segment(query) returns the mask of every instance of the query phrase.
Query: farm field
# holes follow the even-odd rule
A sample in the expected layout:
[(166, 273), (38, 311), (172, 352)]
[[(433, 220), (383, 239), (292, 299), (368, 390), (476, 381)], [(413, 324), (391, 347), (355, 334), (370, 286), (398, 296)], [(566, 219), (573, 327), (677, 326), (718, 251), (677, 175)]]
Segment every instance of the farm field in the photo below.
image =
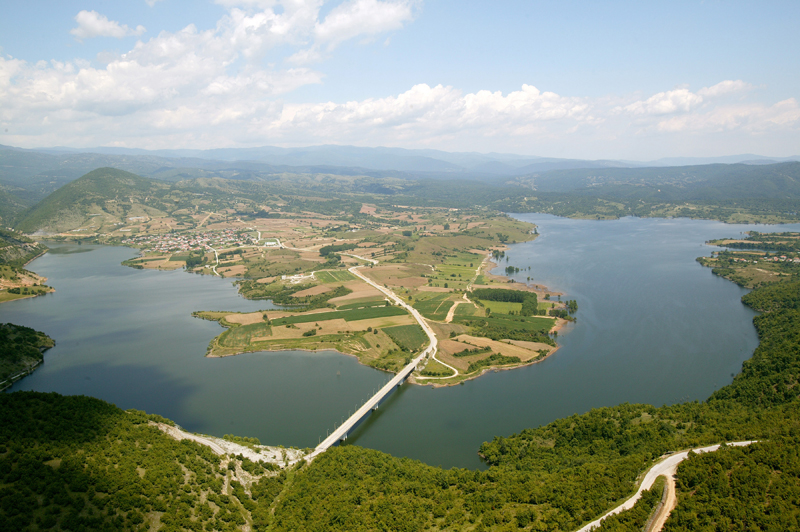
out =
[[(516, 315), (523, 306), (516, 302), (479, 301), (483, 308), (461, 299), (477, 282), (490, 284), (493, 288), (520, 290), (524, 285), (506, 286), (505, 278), (484, 274), (492, 264), (484, 260), (492, 254), (502, 257), (503, 243), (532, 239), (532, 226), (502, 215), (428, 208), (374, 208), (360, 214), (370, 217), (358, 226), (308, 212), (301, 217), (257, 220), (244, 227), (229, 218), (211, 217), (209, 230), (219, 231), (238, 242), (236, 246), (218, 250), (221, 260), (216, 273), (239, 278), (240, 293), (247, 298), (270, 300), (288, 310), (269, 310), (262, 313), (200, 313), (207, 319), (216, 319), (229, 329), (209, 345), (209, 353), (224, 356), (244, 351), (286, 349), (334, 349), (357, 356), (364, 364), (389, 371), (398, 371), (410, 354), (424, 348), (429, 339), (410, 314), (399, 307), (387, 305), (385, 295), (345, 269), (360, 264), (362, 273), (379, 285), (393, 291), (429, 321), (441, 345), (455, 337), (465, 335), (490, 341), (510, 340), (553, 348), (548, 333), (555, 321), (548, 318), (521, 318)], [(462, 374), (477, 362), (481, 368), (512, 363), (526, 364), (539, 355), (539, 351), (501, 341), (493, 351), (452, 361)], [(207, 274), (213, 273), (214, 253), (199, 254), (191, 249), (178, 251), (161, 259), (169, 265)], [(350, 254), (375, 259), (378, 264), (365, 264)], [(457, 358), (442, 347), (440, 356)], [(282, 246), (263, 246), (269, 240)], [(540, 308), (550, 308), (554, 303), (539, 304)], [(164, 262), (152, 261), (163, 268)], [(490, 318), (483, 317), (490, 308)]]
[(443, 293), (435, 293), (431, 295), (424, 293), (419, 293), (413, 302), (412, 306), (420, 312), (426, 318), (438, 321), (444, 321), (453, 303), (449, 292)]
[(419, 325), (415, 323), (411, 325), (404, 325), (382, 329), (396, 344), (404, 349), (414, 352), (418, 351), (428, 343), (428, 337)]

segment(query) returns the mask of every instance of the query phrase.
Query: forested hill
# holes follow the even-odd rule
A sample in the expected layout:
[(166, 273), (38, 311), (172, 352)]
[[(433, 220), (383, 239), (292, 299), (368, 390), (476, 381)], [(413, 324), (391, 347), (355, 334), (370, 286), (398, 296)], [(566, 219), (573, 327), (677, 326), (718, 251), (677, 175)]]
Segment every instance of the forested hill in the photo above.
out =
[(101, 214), (110, 210), (120, 211), (123, 216), (130, 211), (133, 205), (147, 205), (156, 193), (169, 188), (166, 183), (144, 178), (128, 172), (112, 168), (99, 168), (63, 186), (33, 207), (23, 215), (17, 225), (17, 229), (25, 232), (46, 231), (51, 232), (67, 230), (80, 225), (88, 216)]
[(587, 194), (650, 198), (657, 197), (665, 201), (698, 200), (721, 200), (750, 197), (782, 199), (800, 199), (800, 161), (765, 165), (733, 164), (715, 164), (691, 166), (640, 168), (604, 168), (557, 170), (535, 174), (525, 178), (520, 178), (519, 182), (529, 185), (542, 192), (569, 192), (580, 191)]
[[(445, 470), (354, 446), (335, 447), (297, 471), (269, 471), (236, 457), (220, 458), (196, 443), (174, 441), (154, 428), (143, 413), (126, 413), (96, 399), (24, 392), (0, 395), (0, 531), (29, 529), (202, 530), (348, 531), (371, 530), (531, 530), (570, 531), (598, 516), (632, 493), (637, 475), (663, 453), (705, 444), (753, 439), (762, 441), (745, 449), (726, 449), (687, 460), (678, 471), (679, 503), (665, 530), (791, 530), (800, 527), (800, 335), (799, 282), (756, 289), (744, 301), (765, 312), (756, 319), (761, 345), (733, 384), (719, 390), (707, 401), (660, 407), (627, 404), (590, 411), (482, 444), (480, 451), (490, 465), (489, 471)], [(632, 516), (625, 530), (640, 530), (650, 510), (646, 508)]]
[(722, 164), (682, 167), (625, 169), (619, 168), (555, 171), (517, 179), (514, 183), (535, 189), (523, 197), (511, 201), (505, 209), (511, 212), (542, 212), (571, 217), (614, 218), (625, 216), (711, 218), (733, 223), (748, 222), (764, 222), (768, 223), (793, 222), (800, 220), (800, 162), (787, 162), (769, 165)]

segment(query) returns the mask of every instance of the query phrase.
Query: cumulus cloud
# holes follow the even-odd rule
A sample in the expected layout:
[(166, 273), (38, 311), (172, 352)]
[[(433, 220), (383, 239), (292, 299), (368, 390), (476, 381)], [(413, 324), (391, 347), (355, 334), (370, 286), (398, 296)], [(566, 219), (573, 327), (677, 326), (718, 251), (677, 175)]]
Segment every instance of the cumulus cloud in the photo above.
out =
[[(755, 87), (741, 80), (727, 80), (699, 89), (679, 87), (648, 95), (591, 97), (553, 93), (528, 83), (508, 92), (481, 90), (466, 93), (457, 87), (420, 83), (394, 93), (353, 101), (284, 102), (281, 98), (301, 87), (323, 82), (323, 72), (304, 66), (263, 65), (261, 59), (268, 50), (289, 50), (285, 63), (306, 65), (323, 60), (345, 41), (397, 30), (415, 18), (416, 2), (409, 0), (346, 0), (321, 18), (322, 0), (216, 0), (228, 9), (214, 28), (202, 30), (193, 25), (138, 41), (127, 53), (103, 54), (103, 61), (28, 62), (0, 55), (0, 133), (0, 143), (24, 146), (60, 145), (87, 146), (113, 143), (144, 148), (246, 146), (270, 144), (299, 145), (334, 142), (351, 144), (535, 152), (555, 155), (547, 146), (562, 146), (558, 156), (571, 155), (563, 146), (635, 145), (649, 140), (662, 147), (666, 138), (686, 138), (700, 134), (729, 138), (789, 139), (783, 143), (797, 143), (800, 126), (800, 107), (795, 99), (766, 103), (757, 101)], [(145, 32), (144, 27), (130, 28), (93, 11), (81, 11), (73, 34), (77, 38), (135, 35)]]
[(705, 97), (711, 97), (711, 98), (733, 93), (739, 93), (751, 90), (753, 86), (741, 80), (726, 80), (712, 86), (703, 88), (698, 91), (698, 95)]
[(139, 36), (146, 32), (145, 26), (139, 25), (134, 29), (115, 21), (111, 21), (105, 16), (95, 11), (82, 10), (74, 17), (78, 25), (69, 32), (79, 40), (97, 37), (109, 37), (122, 38), (128, 36)]
[(400, 29), (406, 22), (410, 22), (413, 18), (413, 3), (409, 1), (348, 0), (335, 8), (326, 16), (324, 20), (315, 24), (314, 33), (318, 41), (333, 47), (345, 41), (361, 35), (367, 35), (371, 36), (388, 31)]
[(703, 100), (702, 96), (693, 93), (686, 89), (677, 89), (675, 90), (657, 93), (646, 100), (632, 103), (624, 107), (624, 110), (637, 115), (661, 115), (674, 113), (680, 111), (689, 111), (693, 108), (701, 104)]

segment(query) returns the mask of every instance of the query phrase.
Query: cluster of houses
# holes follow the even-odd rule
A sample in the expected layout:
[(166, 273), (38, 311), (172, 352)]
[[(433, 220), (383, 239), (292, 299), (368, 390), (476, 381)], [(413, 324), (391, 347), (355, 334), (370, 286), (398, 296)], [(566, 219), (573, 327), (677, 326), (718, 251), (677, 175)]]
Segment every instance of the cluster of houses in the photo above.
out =
[(171, 253), (201, 249), (207, 250), (213, 248), (228, 248), (237, 246), (258, 244), (257, 238), (246, 232), (227, 229), (218, 231), (210, 231), (201, 233), (145, 235), (124, 239), (121, 243), (138, 247), (146, 247), (143, 252), (150, 252)]

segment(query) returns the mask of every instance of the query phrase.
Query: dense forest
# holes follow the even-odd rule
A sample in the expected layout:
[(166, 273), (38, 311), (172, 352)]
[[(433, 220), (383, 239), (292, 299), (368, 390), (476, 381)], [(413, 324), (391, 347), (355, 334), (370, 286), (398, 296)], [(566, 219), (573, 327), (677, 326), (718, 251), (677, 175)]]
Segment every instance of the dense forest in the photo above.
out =
[(27, 372), (42, 362), (44, 351), (54, 346), (55, 342), (45, 334), (30, 328), (9, 323), (0, 324), (0, 390), (4, 389), (21, 372)]
[[(172, 440), (150, 425), (151, 418), (139, 412), (125, 412), (96, 399), (21, 392), (0, 396), (0, 530), (90, 529), (234, 530), (246, 525), (256, 530), (574, 530), (632, 494), (637, 476), (655, 459), (668, 452), (711, 443), (755, 439), (762, 443), (690, 458), (678, 469), (679, 506), (667, 523), (667, 530), (782, 530), (796, 528), (800, 495), (800, 417), (797, 380), (800, 369), (800, 283), (788, 282), (757, 289), (744, 298), (745, 303), (763, 312), (755, 321), (761, 344), (732, 384), (719, 390), (706, 401), (659, 407), (626, 404), (594, 410), (484, 443), (479, 451), (491, 468), (486, 471), (446, 470), (352, 446), (335, 447), (309, 464), (290, 471), (266, 471), (235, 457), (219, 457), (200, 445)], [(651, 510), (646, 506), (661, 495), (655, 494), (607, 525), (610, 530), (634, 529)]]

